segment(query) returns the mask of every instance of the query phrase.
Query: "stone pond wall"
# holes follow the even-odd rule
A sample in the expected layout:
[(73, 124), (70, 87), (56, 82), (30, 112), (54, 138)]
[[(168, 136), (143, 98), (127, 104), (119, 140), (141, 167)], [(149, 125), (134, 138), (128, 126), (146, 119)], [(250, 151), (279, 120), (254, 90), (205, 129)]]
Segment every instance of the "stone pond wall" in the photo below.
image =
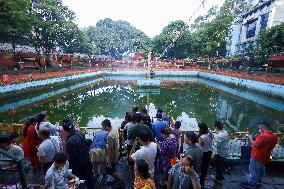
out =
[[(198, 77), (206, 79), (211, 80), (238, 86), (254, 90), (271, 95), (276, 96), (283, 98), (284, 96), (284, 85), (275, 84), (263, 82), (228, 76), (217, 74), (210, 73), (199, 71), (155, 71), (156, 76), (179, 76), (186, 77), (184, 76)], [(82, 73), (82, 74), (53, 78), (48, 79), (22, 83), (0, 86), (0, 94), (6, 94), (11, 92), (24, 90), (33, 88), (43, 86), (54, 84), (66, 81), (76, 80), (90, 77), (97, 77), (117, 75), (128, 76), (146, 76), (147, 72), (145, 71), (112, 71), (107, 70), (103, 71), (99, 71), (88, 73)], [(158, 82), (153, 82), (156, 83)]]

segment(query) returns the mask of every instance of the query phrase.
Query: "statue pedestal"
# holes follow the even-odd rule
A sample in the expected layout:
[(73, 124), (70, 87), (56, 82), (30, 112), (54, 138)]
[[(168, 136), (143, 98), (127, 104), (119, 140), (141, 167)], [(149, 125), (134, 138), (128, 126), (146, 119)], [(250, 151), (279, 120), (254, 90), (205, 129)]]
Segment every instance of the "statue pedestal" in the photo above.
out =
[(144, 80), (137, 80), (137, 86), (141, 87), (142, 86), (154, 86), (155, 87), (160, 86), (160, 82), (161, 84), (160, 80), (146, 79), (142, 79)]

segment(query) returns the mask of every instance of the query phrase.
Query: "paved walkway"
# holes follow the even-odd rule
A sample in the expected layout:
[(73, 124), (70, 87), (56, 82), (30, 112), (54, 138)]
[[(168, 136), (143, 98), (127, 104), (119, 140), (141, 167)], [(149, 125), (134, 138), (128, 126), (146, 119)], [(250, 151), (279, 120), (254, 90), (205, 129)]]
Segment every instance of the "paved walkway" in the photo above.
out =
[[(210, 173), (213, 173), (210, 169), (207, 177), (205, 189), (238, 189), (242, 188), (240, 185), (240, 181), (243, 180), (248, 173), (248, 164), (235, 164), (227, 170), (225, 176), (226, 179), (222, 185), (214, 183), (210, 178)], [(280, 168), (271, 168), (267, 171), (265, 176), (263, 180), (263, 185), (259, 189), (284, 189), (284, 175), (283, 166)], [(114, 187), (121, 189), (133, 189), (134, 175), (126, 160), (122, 157), (117, 167), (118, 174), (124, 179), (124, 186), (118, 187)], [(43, 177), (37, 171), (36, 175), (29, 175), (30, 183), (38, 184)], [(96, 185), (96, 189), (113, 189), (115, 188), (108, 185), (98, 185), (94, 183)], [(162, 187), (157, 185), (157, 189), (166, 189), (166, 187)]]
[[(225, 175), (226, 180), (225, 181), (222, 185), (218, 184), (215, 184), (210, 178), (210, 173), (212, 173), (212, 170), (209, 170), (209, 171), (206, 182), (206, 189), (237, 189), (241, 188), (240, 183), (240, 181), (244, 179), (248, 173), (248, 164), (236, 164), (231, 167), (230, 168)], [(263, 180), (263, 185), (260, 189), (284, 189), (284, 174), (283, 167), (280, 169), (273, 169), (268, 170)], [(134, 176), (126, 162), (126, 160), (122, 159), (119, 164), (118, 169), (119, 174), (124, 178), (125, 184), (125, 189), (133, 189), (133, 184)], [(165, 189), (163, 187), (157, 186), (157, 189)], [(99, 187), (108, 189), (112, 187)]]

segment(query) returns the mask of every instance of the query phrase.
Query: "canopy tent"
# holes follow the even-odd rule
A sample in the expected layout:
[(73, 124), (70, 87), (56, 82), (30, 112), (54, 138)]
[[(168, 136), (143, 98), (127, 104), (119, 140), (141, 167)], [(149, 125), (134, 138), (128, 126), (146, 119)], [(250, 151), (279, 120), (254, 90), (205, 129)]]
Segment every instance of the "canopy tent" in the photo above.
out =
[(140, 60), (144, 58), (142, 55), (136, 53), (136, 54), (133, 55), (133, 59), (135, 59)]

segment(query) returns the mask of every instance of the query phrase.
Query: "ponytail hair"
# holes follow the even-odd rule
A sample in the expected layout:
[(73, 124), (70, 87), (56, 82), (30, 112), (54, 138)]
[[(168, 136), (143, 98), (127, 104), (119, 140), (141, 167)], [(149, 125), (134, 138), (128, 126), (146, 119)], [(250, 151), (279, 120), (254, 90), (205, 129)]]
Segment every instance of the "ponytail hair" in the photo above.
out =
[(30, 125), (31, 125), (30, 120), (29, 121), (28, 119), (24, 125), (23, 131), (21, 132), (23, 132), (23, 136), (26, 137), (27, 135), (28, 129)]
[(161, 131), (161, 134), (168, 135), (172, 134), (171, 133), (171, 128), (167, 126), (168, 127), (162, 127), (160, 131)]
[(40, 113), (37, 117), (36, 131), (37, 130), (39, 130), (39, 125), (42, 123), (40, 122), (44, 122), (43, 121), (46, 116), (46, 115)]
[(199, 129), (198, 138), (202, 135), (210, 133), (209, 132), (209, 130), (207, 124), (203, 122), (202, 122), (198, 124)]

